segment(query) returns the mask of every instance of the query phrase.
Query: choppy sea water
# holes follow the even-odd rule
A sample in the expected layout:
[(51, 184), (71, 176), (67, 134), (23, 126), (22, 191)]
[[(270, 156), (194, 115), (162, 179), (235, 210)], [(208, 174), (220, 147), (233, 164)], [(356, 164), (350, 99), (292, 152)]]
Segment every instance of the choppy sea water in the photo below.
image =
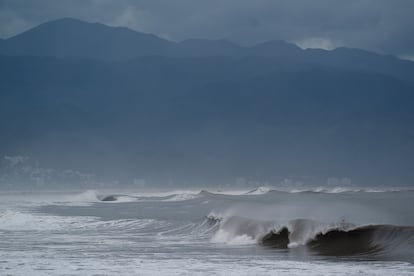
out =
[(371, 189), (351, 190), (342, 189), (282, 190), (260, 188), (250, 191), (227, 192), (209, 191), (141, 192), (137, 191), (87, 191), (79, 193), (0, 193), (0, 275), (308, 275), (414, 275), (414, 190), (375, 190)]

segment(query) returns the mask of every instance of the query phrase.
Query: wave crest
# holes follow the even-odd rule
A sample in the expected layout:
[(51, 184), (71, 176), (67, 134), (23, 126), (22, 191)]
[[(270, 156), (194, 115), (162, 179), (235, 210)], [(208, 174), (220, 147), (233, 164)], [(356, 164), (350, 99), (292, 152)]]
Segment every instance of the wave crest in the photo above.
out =
[(414, 227), (405, 226), (383, 225), (361, 225), (359, 226), (344, 222), (328, 224), (306, 219), (295, 219), (282, 224), (270, 221), (261, 221), (237, 216), (221, 217), (214, 214), (209, 214), (208, 219), (214, 221), (219, 222), (219, 228), (212, 238), (211, 242), (243, 245), (244, 244), (257, 244), (279, 249), (285, 249), (298, 247), (302, 247), (313, 253), (328, 256), (356, 256), (361, 257), (392, 258), (400, 260), (414, 260)]

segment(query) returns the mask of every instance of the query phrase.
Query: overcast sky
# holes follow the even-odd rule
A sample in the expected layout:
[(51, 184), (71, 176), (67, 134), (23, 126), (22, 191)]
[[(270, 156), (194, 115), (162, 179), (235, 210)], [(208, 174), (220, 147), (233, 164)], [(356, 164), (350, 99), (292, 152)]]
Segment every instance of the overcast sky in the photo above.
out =
[(226, 39), (248, 45), (268, 40), (281, 39), (296, 43), (302, 47), (318, 47), (328, 49), (340, 46), (356, 47), (414, 59), (414, 0), (134, 0), (0, 0), (0, 38), (7, 38), (44, 22), (64, 17), (72, 17), (91, 22), (97, 22), (117, 26), (126, 26), (132, 29), (155, 34), (168, 39), (178, 41), (191, 38)]

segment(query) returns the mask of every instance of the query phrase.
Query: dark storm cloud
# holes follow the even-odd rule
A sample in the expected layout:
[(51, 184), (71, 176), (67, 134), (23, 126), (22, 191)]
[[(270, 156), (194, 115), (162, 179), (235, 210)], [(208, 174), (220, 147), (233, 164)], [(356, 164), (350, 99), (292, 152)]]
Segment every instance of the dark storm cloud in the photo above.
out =
[(47, 21), (63, 17), (72, 17), (94, 22), (100, 22), (105, 24), (126, 26), (136, 30), (152, 33), (173, 40), (183, 40), (189, 38), (229, 39), (241, 43), (250, 44), (273, 39), (281, 39), (294, 42), (304, 47), (315, 47), (330, 48), (341, 46), (358, 47), (385, 53), (390, 53), (402, 56), (414, 56), (414, 0), (354, 0), (350, 1), (336, 0), (286, 0), (282, 1), (270, 0), (210, 0), (206, 1), (194, 0), (143, 0), (139, 1), (125, 0), (41, 0), (34, 1), (0, 0), (0, 37), (8, 37), (41, 23)]

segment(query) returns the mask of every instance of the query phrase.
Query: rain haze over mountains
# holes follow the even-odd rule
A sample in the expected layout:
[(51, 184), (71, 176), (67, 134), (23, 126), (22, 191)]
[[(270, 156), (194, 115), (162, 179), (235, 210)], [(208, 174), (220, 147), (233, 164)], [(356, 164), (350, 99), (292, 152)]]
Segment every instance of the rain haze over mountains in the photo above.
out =
[(390, 1), (363, 1), (344, 6), (337, 1), (314, 1), (312, 7), (304, 1), (222, 1), (215, 3), (184, 1), (107, 1), (42, 1), (35, 4), (18, 1), (0, 1), (0, 8), (0, 109), (0, 185), (5, 188), (65, 188), (101, 185), (110, 187), (123, 186), (222, 186), (268, 184), (387, 186), (411, 186), (414, 179), (414, 62), (409, 60), (414, 52), (411, 18), (407, 15), (413, 10), (412, 3), (390, 7)]

